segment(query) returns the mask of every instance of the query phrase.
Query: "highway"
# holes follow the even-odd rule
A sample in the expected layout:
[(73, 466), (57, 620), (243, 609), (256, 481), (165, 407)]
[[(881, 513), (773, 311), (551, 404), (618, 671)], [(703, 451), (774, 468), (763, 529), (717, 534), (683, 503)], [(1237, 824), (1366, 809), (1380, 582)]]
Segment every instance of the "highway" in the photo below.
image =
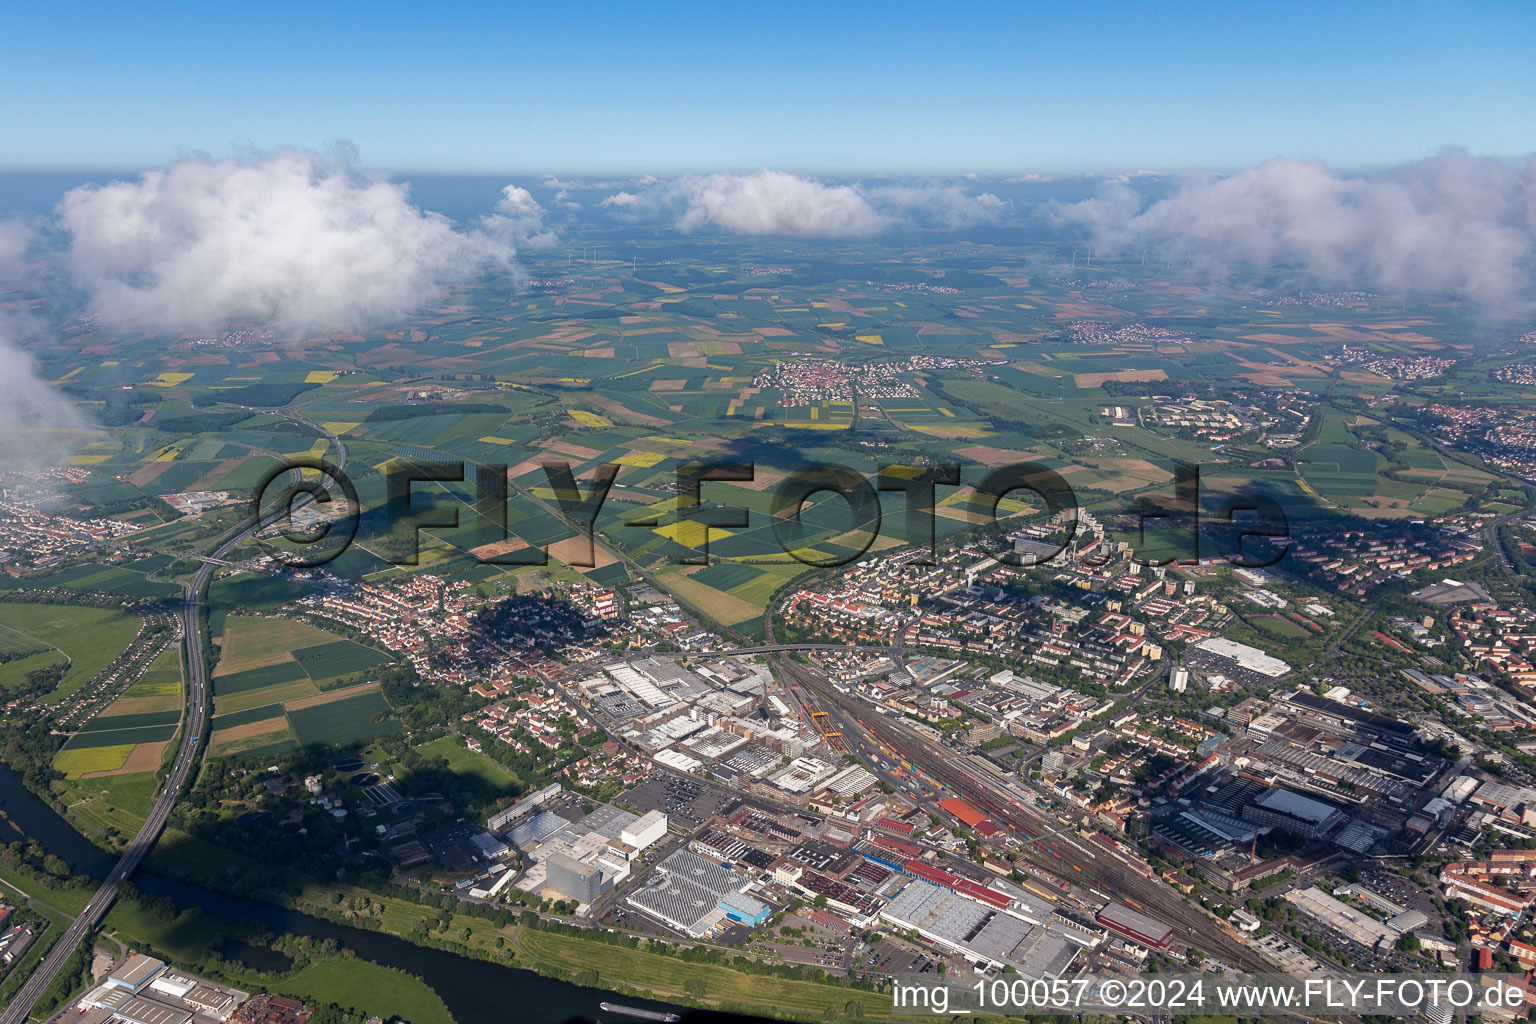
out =
[[(143, 826), (127, 846), (115, 867), (82, 911), (20, 989), (14, 1000), (0, 1014), (0, 1024), (23, 1024), (43, 992), (48, 988), (81, 942), (98, 925), (116, 899), (121, 883), (133, 874), (158, 841), (174, 805), (196, 763), (201, 739), (206, 733), (210, 702), (198, 620), (207, 583), (216, 563), (205, 561), (187, 587), (182, 615), (187, 648), (188, 703), (180, 747), (171, 770)], [(248, 528), (227, 539), (213, 554), (221, 558), (250, 532)]]
[[(112, 871), (64, 934), (34, 970), (10, 1004), (0, 1011), (0, 1024), (24, 1024), (44, 991), (49, 987), (85, 937), (97, 927), (115, 901), (122, 883), (132, 876), (160, 838), (172, 810), (197, 762), (202, 740), (206, 735), (212, 700), (202, 648), (207, 639), (199, 631), (199, 615), (211, 575), (225, 555), (259, 529), (277, 520), (277, 513), (238, 529), (216, 542), (208, 560), (204, 560), (190, 583), (185, 585), (182, 618), (187, 647), (187, 704), (181, 743), (173, 765), (141, 829), (129, 843)], [(345, 465), (345, 450), (338, 444), (341, 454), (337, 465)]]

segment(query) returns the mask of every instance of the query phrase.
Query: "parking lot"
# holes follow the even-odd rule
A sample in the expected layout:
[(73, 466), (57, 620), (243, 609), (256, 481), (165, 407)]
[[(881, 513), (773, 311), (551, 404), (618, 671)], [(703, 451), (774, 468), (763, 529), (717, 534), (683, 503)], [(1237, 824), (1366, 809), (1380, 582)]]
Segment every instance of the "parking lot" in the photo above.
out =
[(874, 947), (866, 952), (853, 967), (854, 973), (862, 975), (876, 974), (883, 975), (919, 975), (936, 973), (938, 960), (932, 954), (883, 937)]
[(728, 794), (692, 781), (661, 773), (654, 774), (626, 793), (622, 799), (641, 813), (651, 810), (658, 810), (667, 814), (671, 825), (691, 832), (713, 818), (732, 798)]
[(1253, 941), (1252, 945), (1256, 946), (1289, 972), (1300, 974), (1309, 974), (1319, 969), (1318, 964), (1302, 948), (1282, 935), (1273, 932)]

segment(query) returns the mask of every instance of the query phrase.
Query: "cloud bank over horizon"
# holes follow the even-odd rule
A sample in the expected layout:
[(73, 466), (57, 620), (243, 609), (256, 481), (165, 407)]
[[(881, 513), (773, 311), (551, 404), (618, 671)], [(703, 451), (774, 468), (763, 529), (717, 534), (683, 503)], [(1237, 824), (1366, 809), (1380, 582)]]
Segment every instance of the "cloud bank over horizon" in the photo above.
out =
[(1124, 181), (1111, 181), (1091, 200), (1047, 207), (1047, 217), (1059, 225), (1082, 229), (1096, 248), (1107, 253), (1149, 249), (1219, 271), (1234, 261), (1266, 268), (1294, 268), (1316, 283), (1358, 287), (1378, 291), (1418, 291), (1453, 295), (1490, 308), (1531, 303), (1536, 242), (1536, 154), (1514, 159), (1474, 156), (1456, 149), (1374, 176), (1345, 176), (1320, 163), (1277, 158), (1228, 176), (1186, 174), (1175, 194), (1148, 202)]
[(901, 228), (916, 227), (960, 228), (999, 221), (1010, 211), (1012, 203), (988, 192), (973, 194), (960, 186), (922, 183), (868, 187), (860, 183), (837, 183), (765, 168), (750, 174), (687, 175), (671, 179), (646, 178), (599, 201), (598, 207), (628, 220), (654, 219), (687, 234), (710, 228), (726, 234), (837, 238), (870, 237)]
[[(62, 264), (89, 308), (114, 323), (161, 330), (218, 329), (233, 321), (257, 321), (296, 331), (353, 328), (391, 321), (440, 297), (448, 288), (488, 271), (514, 273), (517, 249), (551, 244), (556, 236), (544, 225), (545, 209), (524, 189), (508, 184), (494, 212), (467, 229), (411, 203), (409, 185), (358, 178), (345, 163), (296, 149), (245, 160), (190, 158), (130, 180), (71, 189), (55, 209)], [(39, 324), (12, 317), (0, 326), (0, 430), (26, 443), (0, 446), (0, 469), (25, 468), (58, 449), (59, 432), (88, 425), (71, 403), (37, 374), (32, 357), (6, 336), (37, 335)], [(20, 277), (39, 234), (29, 225), (0, 220), (0, 277)]]
[(448, 287), (491, 269), (510, 270), (517, 245), (546, 242), (541, 208), (525, 190), (509, 186), (497, 211), (470, 231), (412, 204), (407, 184), (359, 180), (344, 163), (328, 162), (310, 153), (290, 149), (251, 161), (188, 159), (128, 181), (72, 189), (56, 208), (60, 225), (67, 236), (66, 263), (94, 309), (115, 322), (148, 324), (165, 329), (214, 327), (232, 320), (263, 320), (296, 329), (358, 326), (393, 319), (440, 296)]

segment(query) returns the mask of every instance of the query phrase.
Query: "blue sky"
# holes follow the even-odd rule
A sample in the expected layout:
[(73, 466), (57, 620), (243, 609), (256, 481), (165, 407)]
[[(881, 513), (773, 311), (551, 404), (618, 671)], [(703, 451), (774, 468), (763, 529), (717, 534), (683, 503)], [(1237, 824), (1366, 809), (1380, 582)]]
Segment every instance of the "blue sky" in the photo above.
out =
[(1487, 154), (1529, 153), (1536, 119), (1536, 4), (998, 4), (846, 5), (762, 4), (465, 5), (116, 5), (91, 11), (66, 4), (12, 6), (0, 50), (0, 168), (149, 168), (183, 154), (352, 141), (366, 165), (404, 172), (666, 173), (770, 167), (821, 174), (1006, 173), (1237, 167), (1280, 155), (1360, 170), (1420, 158), (1449, 143)]

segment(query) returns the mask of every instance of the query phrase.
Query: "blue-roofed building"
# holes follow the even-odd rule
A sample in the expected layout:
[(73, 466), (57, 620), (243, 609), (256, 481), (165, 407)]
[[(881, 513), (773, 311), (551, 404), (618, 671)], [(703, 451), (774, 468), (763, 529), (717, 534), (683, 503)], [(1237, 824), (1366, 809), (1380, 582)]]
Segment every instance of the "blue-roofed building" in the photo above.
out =
[(727, 917), (751, 927), (756, 927), (766, 921), (773, 911), (767, 904), (745, 893), (731, 893), (719, 898), (718, 907), (725, 912)]

